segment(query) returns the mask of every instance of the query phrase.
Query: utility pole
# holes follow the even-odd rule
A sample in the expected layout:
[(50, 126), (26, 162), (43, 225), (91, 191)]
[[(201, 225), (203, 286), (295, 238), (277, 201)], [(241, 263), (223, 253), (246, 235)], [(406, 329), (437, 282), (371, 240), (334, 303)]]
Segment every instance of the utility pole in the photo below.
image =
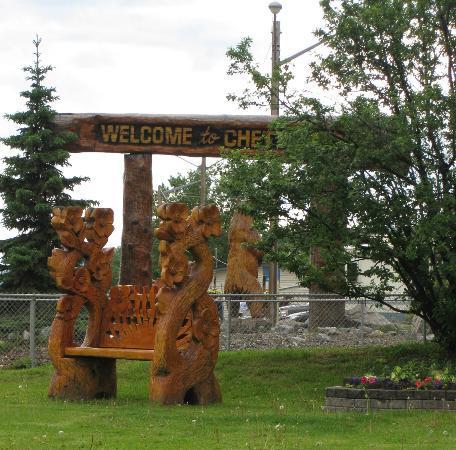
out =
[(160, 207), (163, 203), (163, 196), (162, 191), (160, 187), (161, 186), (158, 186), (157, 191), (157, 207)]
[(215, 264), (213, 282), (213, 288), (216, 289), (217, 287), (217, 278), (218, 260), (218, 249), (216, 246), (215, 251)]
[(200, 207), (202, 207), (206, 205), (206, 195), (207, 197), (206, 190), (206, 157), (202, 157), (200, 169)]

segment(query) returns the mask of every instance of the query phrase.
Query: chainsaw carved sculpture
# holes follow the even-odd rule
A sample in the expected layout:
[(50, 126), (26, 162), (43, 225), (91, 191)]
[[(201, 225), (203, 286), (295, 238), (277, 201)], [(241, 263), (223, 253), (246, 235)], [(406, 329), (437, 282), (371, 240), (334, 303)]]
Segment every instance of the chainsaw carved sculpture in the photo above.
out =
[[(252, 246), (257, 243), (260, 238), (258, 231), (253, 228), (253, 217), (236, 212), (233, 216), (230, 223), (229, 234), (229, 250), (227, 266), (227, 273), (225, 283), (224, 292), (228, 294), (239, 294), (239, 300), (242, 300), (242, 294), (262, 294), (262, 289), (258, 279), (258, 268), (262, 260), (262, 253)], [(269, 305), (259, 302), (249, 302), (248, 306), (252, 317), (256, 318), (261, 317), (269, 317), (270, 311)], [(236, 301), (231, 304), (231, 314), (236, 316), (239, 311), (239, 302)]]
[[(113, 212), (109, 209), (88, 209), (82, 219), (82, 209), (78, 207), (56, 208), (51, 222), (63, 245), (63, 249), (54, 249), (47, 263), (59, 289), (68, 294), (59, 300), (49, 339), (49, 352), (55, 371), (49, 390), (49, 396), (70, 399), (85, 399), (116, 396), (115, 362), (116, 358), (151, 360), (150, 399), (164, 404), (185, 402), (203, 404), (221, 400), (220, 388), (213, 372), (218, 353), (219, 339), (219, 326), (216, 308), (207, 291), (213, 272), (212, 259), (206, 239), (221, 232), (219, 213), (215, 205), (195, 209), (190, 213), (185, 204), (174, 203), (161, 206), (157, 214), (162, 220), (155, 234), (160, 240), (161, 277), (153, 283), (150, 289), (126, 285), (111, 287), (109, 298), (106, 293), (111, 283), (110, 263), (113, 256), (113, 249), (103, 249), (113, 229)], [(74, 325), (83, 305), (89, 311), (89, 321), (84, 341), (79, 348), (73, 341)], [(189, 262), (185, 252), (192, 254), (195, 262)]]

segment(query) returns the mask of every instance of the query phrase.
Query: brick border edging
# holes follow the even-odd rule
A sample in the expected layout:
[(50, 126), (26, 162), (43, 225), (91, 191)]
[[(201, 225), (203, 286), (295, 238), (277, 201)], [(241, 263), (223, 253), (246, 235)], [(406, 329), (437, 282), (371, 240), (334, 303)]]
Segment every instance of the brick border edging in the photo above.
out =
[(353, 388), (336, 386), (326, 388), (325, 403), (323, 408), (325, 412), (362, 412), (386, 410), (428, 410), (451, 411), (456, 412), (456, 390), (397, 390)]

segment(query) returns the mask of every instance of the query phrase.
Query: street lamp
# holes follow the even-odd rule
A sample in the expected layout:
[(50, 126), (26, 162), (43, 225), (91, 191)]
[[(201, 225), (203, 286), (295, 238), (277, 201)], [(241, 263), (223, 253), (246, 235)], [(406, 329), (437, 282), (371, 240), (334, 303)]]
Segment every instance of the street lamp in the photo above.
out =
[(272, 64), (271, 75), (271, 99), (270, 104), (272, 116), (279, 116), (279, 80), (280, 58), (280, 21), (277, 21), (277, 14), (282, 10), (282, 5), (278, 2), (273, 2), (269, 4), (269, 8), (273, 15), (272, 42), (272, 53), (271, 60)]
[[(280, 81), (279, 77), (280, 65), (280, 23), (277, 19), (277, 15), (283, 7), (279, 2), (275, 1), (269, 4), (269, 8), (273, 15), (272, 40), (271, 63), (271, 92), (270, 105), (271, 115), (275, 117), (279, 117), (279, 93)], [(278, 276), (278, 266), (277, 261), (271, 261), (269, 265), (269, 294), (278, 294), (278, 284), (277, 280)], [(274, 302), (274, 321), (276, 320), (277, 312), (277, 304)], [(273, 218), (271, 225), (277, 224), (277, 218)], [(277, 241), (275, 241), (272, 248), (277, 251)]]
[(274, 1), (269, 4), (269, 8), (271, 12), (275, 15), (279, 13), (282, 8), (282, 5), (278, 2)]
[[(274, 1), (269, 4), (269, 8), (273, 16), (272, 39), (272, 51), (271, 60), (272, 64), (271, 79), (271, 90), (270, 105), (271, 115), (275, 117), (279, 117), (280, 103), (280, 95), (279, 91), (280, 85), (280, 67), (285, 64), (306, 53), (317, 47), (323, 43), (324, 39), (298, 52), (283, 60), (280, 59), (280, 23), (276, 17), (283, 7), (279, 2)], [(278, 277), (278, 270), (277, 261), (272, 261), (269, 266), (269, 294), (277, 294), (278, 290), (277, 275)], [(273, 218), (272, 224), (277, 224), (277, 218)], [(277, 241), (274, 244), (274, 250), (277, 250)]]

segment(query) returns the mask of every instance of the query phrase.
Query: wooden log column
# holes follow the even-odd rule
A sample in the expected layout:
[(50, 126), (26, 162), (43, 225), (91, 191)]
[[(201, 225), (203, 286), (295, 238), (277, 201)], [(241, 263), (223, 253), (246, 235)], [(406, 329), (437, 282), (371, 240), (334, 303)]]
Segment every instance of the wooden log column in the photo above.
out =
[[(323, 296), (327, 293), (327, 299), (319, 301), (317, 296), (309, 304), (309, 331), (315, 331), (320, 327), (330, 327), (345, 326), (345, 302), (340, 300), (336, 299), (337, 295), (326, 292), (316, 282), (310, 285), (309, 293)], [(326, 192), (323, 192), (316, 196), (313, 203), (316, 213), (324, 217), (332, 229), (336, 229), (341, 226), (345, 226), (345, 220), (341, 222), (336, 215), (335, 209), (332, 203), (333, 196), (337, 189), (336, 185), (332, 183), (326, 186)], [(324, 250), (328, 251), (332, 250), (327, 247), (311, 246), (310, 251), (310, 259), (311, 265), (317, 268), (325, 267)], [(337, 286), (341, 280), (344, 268), (342, 266), (340, 269), (326, 275), (327, 279)], [(323, 201), (323, 196), (327, 196), (326, 201)], [(335, 297), (334, 301), (328, 300)]]
[(151, 281), (152, 219), (152, 154), (125, 154), (124, 159), (124, 181), (123, 204), (123, 222), (120, 284), (131, 284), (141, 287), (150, 287)]
[[(319, 301), (319, 297), (314, 297), (309, 303), (309, 330), (315, 331), (320, 327), (330, 327), (345, 326), (345, 301), (335, 299), (334, 301), (326, 299)], [(321, 254), (321, 247), (313, 246), (310, 250), (310, 259), (313, 266), (320, 268), (324, 266), (324, 260)], [(328, 294), (316, 283), (312, 283), (309, 289), (309, 293), (319, 295), (327, 294), (329, 298), (334, 297), (334, 294)]]

